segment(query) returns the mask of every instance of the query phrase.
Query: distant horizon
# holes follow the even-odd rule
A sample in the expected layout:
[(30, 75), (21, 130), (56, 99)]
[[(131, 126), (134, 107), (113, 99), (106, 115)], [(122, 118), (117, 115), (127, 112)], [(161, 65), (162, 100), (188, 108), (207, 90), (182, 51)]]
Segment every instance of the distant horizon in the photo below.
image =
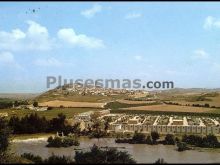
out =
[[(155, 91), (166, 91), (179, 89), (182, 90), (180, 89), (185, 90), (193, 90), (193, 89), (197, 90), (201, 89), (208, 90), (220, 90), (220, 86), (219, 88), (187, 88), (175, 87), (177, 88), (169, 89), (151, 89), (153, 90), (141, 89), (144, 91), (154, 92)], [(3, 95), (6, 94), (6, 95), (9, 94), (42, 94), (50, 90), (56, 89), (54, 88), (46, 90), (45, 91), (33, 92), (0, 92), (0, 96), (2, 93)], [(127, 89), (130, 90), (136, 90), (134, 89)], [(140, 89), (135, 89), (138, 90), (142, 90)], [(1, 95), (0, 97), (1, 99)]]
[(220, 58), (219, 54), (220, 46), (220, 3), (216, 2), (156, 2), (82, 2), (68, 2), (64, 3), (54, 2), (0, 2), (0, 74), (1, 78), (0, 83), (0, 93), (40, 93), (46, 91), (46, 76), (52, 76), (61, 75), (68, 78), (113, 78), (111, 79), (126, 77), (132, 79), (138, 78), (144, 80), (158, 81), (169, 80), (175, 82), (175, 87), (186, 88), (199, 88), (212, 89), (219, 88), (220, 76)]

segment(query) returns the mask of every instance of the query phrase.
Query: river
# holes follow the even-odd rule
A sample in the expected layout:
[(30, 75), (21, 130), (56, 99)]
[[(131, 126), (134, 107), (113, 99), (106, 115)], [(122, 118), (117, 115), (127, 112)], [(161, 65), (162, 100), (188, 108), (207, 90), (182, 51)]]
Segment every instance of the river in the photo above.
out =
[(94, 144), (95, 144), (101, 147), (109, 146), (114, 147), (119, 147), (120, 150), (125, 150), (129, 152), (135, 160), (139, 163), (154, 163), (158, 158), (162, 158), (168, 163), (220, 163), (220, 150), (203, 151), (195, 150), (191, 150), (182, 152), (178, 152), (175, 150), (175, 146), (156, 145), (136, 144), (122, 144), (115, 143), (113, 138), (105, 138), (97, 140), (98, 139), (90, 139), (86, 137), (80, 137), (80, 146), (76, 147), (62, 148), (49, 148), (45, 147), (47, 138), (30, 139), (24, 140), (13, 140), (11, 147), (12, 151), (19, 155), (23, 153), (28, 152), (38, 155), (44, 158), (46, 158), (54, 153), (56, 155), (64, 155), (74, 157), (75, 152), (73, 148), (84, 149), (82, 150), (88, 149)]

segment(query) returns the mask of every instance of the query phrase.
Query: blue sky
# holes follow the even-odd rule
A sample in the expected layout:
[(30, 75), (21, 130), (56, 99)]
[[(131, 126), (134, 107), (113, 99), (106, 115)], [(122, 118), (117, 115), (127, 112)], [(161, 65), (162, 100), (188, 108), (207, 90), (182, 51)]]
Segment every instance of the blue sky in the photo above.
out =
[(0, 9), (0, 92), (41, 92), (46, 90), (46, 76), (57, 76), (62, 75), (63, 78), (71, 79), (86, 78), (132, 78), (130, 79), (138, 78), (147, 81), (165, 80), (174, 81), (176, 87), (191, 88), (191, 87), (210, 88), (215, 88), (219, 87), (220, 77), (220, 3), (196, 2), (179, 2), (173, 3), (151, 2), (101, 2), (32, 2), (0, 2)]

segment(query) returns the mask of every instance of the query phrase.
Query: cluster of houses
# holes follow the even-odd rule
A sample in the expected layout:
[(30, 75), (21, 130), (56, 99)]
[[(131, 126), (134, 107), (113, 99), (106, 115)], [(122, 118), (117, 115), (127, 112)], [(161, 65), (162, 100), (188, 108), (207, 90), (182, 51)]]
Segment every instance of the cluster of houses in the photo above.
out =
[(92, 117), (93, 115), (96, 116), (97, 120), (98, 118), (100, 119), (105, 116), (111, 115), (110, 112), (110, 110), (106, 109), (108, 110), (92, 111), (84, 112), (74, 116), (75, 117), (66, 120), (66, 124), (73, 126), (77, 123), (81, 124), (80, 125), (81, 132), (82, 131), (86, 129), (91, 128), (94, 123), (93, 124)]
[(155, 131), (162, 134), (166, 134), (170, 133), (175, 134), (215, 134), (215, 135), (220, 134), (220, 118), (201, 117), (177, 116), (168, 116), (163, 115), (159, 116), (149, 115), (125, 115), (127, 114), (121, 115), (121, 113), (118, 117), (114, 122), (110, 123), (110, 131), (116, 132), (129, 133), (134, 133), (135, 131), (139, 132), (148, 133), (154, 131)]
[[(109, 110), (100, 111), (100, 115), (99, 120), (104, 121), (107, 117), (111, 119), (109, 125), (109, 132), (132, 134), (135, 132), (149, 133), (153, 131), (163, 134), (169, 134), (167, 133), (176, 134), (205, 134), (203, 135), (213, 134), (217, 135), (220, 134), (220, 118), (216, 117), (217, 118), (205, 117), (178, 116), (172, 115), (141, 115), (115, 114), (111, 114)], [(91, 110), (90, 112), (82, 113), (74, 117), (76, 121), (83, 123), (82, 130), (92, 126), (91, 115), (95, 113)]]
[[(147, 91), (139, 90), (133, 90), (121, 89), (105, 88), (98, 86), (92, 86), (82, 87), (82, 84), (69, 84), (62, 86), (63, 87), (57, 89), (57, 93), (65, 91), (64, 92), (76, 93), (80, 95), (95, 95), (110, 96), (124, 94), (131, 95), (136, 95), (134, 96), (142, 95), (140, 96), (145, 97), (148, 93)], [(61, 89), (63, 90), (58, 90)]]
[(32, 105), (19, 105), (21, 106), (13, 107), (13, 109), (24, 110), (29, 110), (40, 111), (44, 111), (48, 110), (48, 107), (35, 107)]

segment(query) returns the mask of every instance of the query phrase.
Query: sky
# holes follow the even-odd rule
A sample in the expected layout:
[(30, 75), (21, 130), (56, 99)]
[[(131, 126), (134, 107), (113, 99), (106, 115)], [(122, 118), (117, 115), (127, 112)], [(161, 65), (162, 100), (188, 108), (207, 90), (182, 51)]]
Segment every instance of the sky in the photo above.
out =
[(0, 93), (32, 93), (46, 91), (46, 76), (52, 76), (57, 77), (61, 74), (62, 78), (75, 79), (81, 78), (86, 79), (90, 78), (94, 79), (101, 78), (105, 79), (112, 78), (124, 79), (125, 78), (135, 79), (137, 78), (143, 81), (174, 81), (175, 87), (188, 88), (220, 88), (220, 3), (218, 2), (167, 2), (16, 2), (0, 2)]

